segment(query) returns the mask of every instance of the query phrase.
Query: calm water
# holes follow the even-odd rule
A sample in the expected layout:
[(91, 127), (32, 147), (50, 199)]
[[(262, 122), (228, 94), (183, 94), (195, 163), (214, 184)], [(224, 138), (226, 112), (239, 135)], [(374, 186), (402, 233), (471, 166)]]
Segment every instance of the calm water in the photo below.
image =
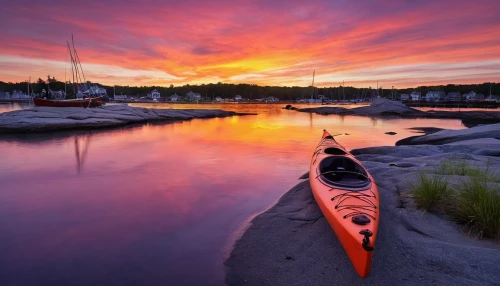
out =
[[(404, 128), (427, 126), (457, 129), (464, 128), (458, 120), (395, 119), (383, 120), (364, 117), (314, 115), (281, 109), (282, 105), (221, 104), (217, 105), (176, 105), (175, 108), (217, 108), (260, 113), (256, 116), (196, 120), (166, 124), (137, 125), (109, 130), (6, 136), (0, 136), (0, 254), (0, 285), (221, 285), (224, 279), (223, 261), (235, 235), (253, 215), (263, 211), (298, 182), (298, 177), (308, 171), (309, 159), (325, 127), (333, 134), (346, 132), (351, 135), (338, 137), (338, 141), (350, 149), (369, 146), (392, 145), (398, 140), (414, 134)], [(0, 110), (5, 111), (20, 108), (12, 105)], [(395, 136), (384, 135), (388, 131), (398, 132)], [(160, 103), (157, 107), (171, 107)]]

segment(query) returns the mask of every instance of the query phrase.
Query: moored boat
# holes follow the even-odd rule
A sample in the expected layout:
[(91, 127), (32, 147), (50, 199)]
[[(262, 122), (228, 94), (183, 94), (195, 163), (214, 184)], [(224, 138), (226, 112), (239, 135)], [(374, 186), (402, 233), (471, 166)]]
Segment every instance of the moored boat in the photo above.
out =
[(66, 100), (52, 100), (37, 98), (33, 98), (33, 102), (35, 106), (39, 106), (62, 107), (81, 107), (85, 108), (90, 107), (95, 107), (103, 105), (103, 103), (100, 98), (94, 98)]
[(372, 254), (377, 235), (379, 218), (379, 198), (376, 183), (359, 161), (334, 139), (325, 129), (323, 135), (311, 159), (309, 178), (314, 197), (322, 212), (337, 236), (356, 271), (361, 277), (365, 277), (370, 273)]

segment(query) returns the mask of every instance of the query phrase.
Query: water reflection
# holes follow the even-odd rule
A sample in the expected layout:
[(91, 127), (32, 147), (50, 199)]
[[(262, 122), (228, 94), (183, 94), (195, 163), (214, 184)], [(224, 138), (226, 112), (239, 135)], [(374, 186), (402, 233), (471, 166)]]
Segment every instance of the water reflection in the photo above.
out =
[[(297, 178), (307, 171), (310, 157), (325, 128), (333, 134), (350, 133), (335, 138), (348, 149), (391, 144), (414, 133), (406, 127), (431, 126), (459, 129), (463, 127), (458, 120), (414, 119), (379, 120), (374, 126), (372, 118), (364, 117), (310, 114), (280, 109), (282, 105), (275, 105), (271, 111), (252, 116), (192, 120), (165, 124), (148, 124), (105, 130), (0, 136), (0, 183), (0, 285), (123, 285), (127, 284), (158, 285), (223, 285), (223, 252), (230, 237), (247, 218), (273, 204), (283, 193), (298, 182)], [(254, 112), (261, 108), (241, 105), (246, 112)], [(384, 135), (388, 131), (398, 132), (393, 136)]]
[(79, 175), (86, 159), (88, 150), (90, 144), (91, 134), (88, 134), (84, 136), (76, 136), (74, 137), (75, 147), (75, 154), (77, 165), (77, 172)]

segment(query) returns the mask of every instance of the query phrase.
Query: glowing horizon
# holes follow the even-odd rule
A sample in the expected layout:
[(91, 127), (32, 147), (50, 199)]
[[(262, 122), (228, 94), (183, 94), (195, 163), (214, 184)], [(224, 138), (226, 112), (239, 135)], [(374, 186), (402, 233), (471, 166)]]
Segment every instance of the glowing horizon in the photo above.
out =
[(0, 22), (4, 28), (0, 33), (5, 41), (0, 47), (0, 81), (18, 82), (40, 77), (44, 79), (50, 74), (63, 82), (66, 73), (70, 73), (66, 41), (71, 41), (71, 34), (75, 34), (75, 43), (87, 80), (108, 85), (152, 85), (161, 86), (225, 82), (278, 86), (310, 86), (312, 79), (312, 71), (316, 70), (315, 87), (337, 86), (345, 80), (346, 85), (360, 87), (391, 86), (398, 88), (445, 84), (468, 84), (500, 81), (500, 18), (496, 14), (500, 6), (500, 1), (482, 0), (473, 3), (447, 0), (433, 1), (380, 0), (369, 3), (354, 3), (339, 1), (242, 1), (168, 1), (150, 0), (137, 4), (125, 1), (89, 1), (85, 3), (73, 3), (57, 0), (48, 5), (32, 0), (4, 3), (0, 13)]

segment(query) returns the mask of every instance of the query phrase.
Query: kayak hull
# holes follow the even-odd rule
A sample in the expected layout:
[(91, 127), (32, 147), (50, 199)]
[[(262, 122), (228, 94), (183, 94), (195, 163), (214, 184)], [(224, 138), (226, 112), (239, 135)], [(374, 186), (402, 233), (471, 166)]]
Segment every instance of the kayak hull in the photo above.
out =
[(312, 190), (315, 199), (322, 212), (335, 233), (358, 274), (362, 277), (368, 276), (371, 267), (372, 255), (377, 235), (379, 218), (379, 199), (377, 187), (372, 177), (357, 159), (336, 141), (328, 132), (324, 131), (323, 136), (312, 157), (310, 167), (309, 177)]

